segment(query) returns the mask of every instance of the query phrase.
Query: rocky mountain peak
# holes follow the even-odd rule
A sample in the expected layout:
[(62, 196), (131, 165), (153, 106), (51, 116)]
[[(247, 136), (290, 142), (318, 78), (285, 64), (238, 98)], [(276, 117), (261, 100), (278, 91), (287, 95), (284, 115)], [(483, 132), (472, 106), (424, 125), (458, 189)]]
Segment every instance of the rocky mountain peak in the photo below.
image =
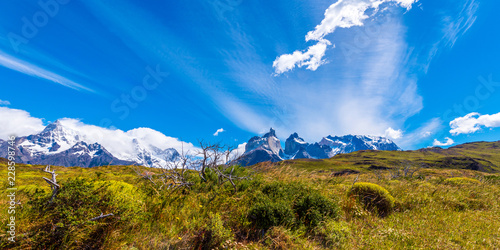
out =
[(309, 144), (304, 141), (297, 133), (292, 133), (285, 142), (285, 154), (289, 155), (293, 155), (298, 154), (296, 153), (302, 149), (305, 149)]
[(255, 164), (259, 162), (270, 161), (275, 162), (283, 160), (284, 153), (281, 144), (280, 140), (277, 138), (275, 130), (270, 127), (270, 131), (261, 137), (257, 136), (252, 137), (248, 142), (245, 147), (245, 153), (239, 158), (238, 162), (243, 165), (251, 165)]
[[(127, 165), (136, 164), (151, 167), (160, 167), (167, 161), (175, 161), (179, 155), (175, 149), (171, 148), (157, 148), (151, 145), (146, 141), (135, 138), (118, 142), (102, 140), (102, 143), (89, 139), (84, 130), (65, 126), (64, 121), (58, 120), (46, 126), (42, 132), (24, 137), (20, 137), (15, 140), (18, 146), (17, 161), (30, 164), (46, 164), (66, 166), (70, 166), (91, 167), (111, 164), (120, 165)], [(0, 143), (0, 157), (4, 157), (8, 154), (8, 149), (5, 143)], [(104, 145), (109, 146), (111, 150), (108, 150)], [(127, 149), (130, 151), (125, 151), (121, 149)]]
[(280, 141), (277, 137), (275, 130), (271, 128), (270, 132), (261, 137), (256, 136), (251, 138), (247, 144), (245, 153), (240, 158), (239, 163), (243, 165), (252, 165), (260, 162), (269, 161), (274, 162), (289, 159), (318, 159), (331, 158), (337, 154), (348, 153), (361, 150), (401, 150), (395, 143), (385, 137), (357, 135), (335, 136), (323, 137), (320, 142), (312, 143), (308, 143), (296, 133), (291, 134), (285, 142), (285, 150), (283, 151)]
[(264, 135), (263, 137), (276, 137), (276, 133), (274, 129), (271, 127), (269, 132)]

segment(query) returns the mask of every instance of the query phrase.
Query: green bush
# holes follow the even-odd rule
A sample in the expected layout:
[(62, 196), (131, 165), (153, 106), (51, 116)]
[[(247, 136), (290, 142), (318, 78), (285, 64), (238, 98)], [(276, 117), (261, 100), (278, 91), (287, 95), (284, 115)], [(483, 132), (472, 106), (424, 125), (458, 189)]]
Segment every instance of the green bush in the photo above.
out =
[(295, 203), (293, 208), (297, 215), (299, 220), (305, 225), (314, 227), (327, 218), (338, 218), (339, 213), (340, 209), (338, 205), (332, 201), (320, 194), (315, 192), (301, 197), (295, 202)]
[[(34, 216), (33, 220), (39, 221), (37, 234), (32, 237), (37, 246), (50, 249), (56, 246), (63, 245), (70, 246), (70, 248), (78, 248), (85, 246), (95, 248), (100, 248), (106, 237), (106, 231), (109, 224), (119, 222), (120, 217), (123, 221), (131, 219), (132, 212), (136, 211), (139, 206), (135, 203), (137, 197), (129, 197), (134, 195), (135, 188), (121, 182), (103, 182), (95, 183), (92, 179), (78, 178), (73, 178), (61, 183), (61, 189), (51, 204), (49, 203), (52, 193), (42, 189), (38, 189), (29, 193), (30, 199), (28, 203)], [(99, 216), (101, 214), (107, 214), (112, 213), (115, 215), (98, 221), (88, 221), (92, 218)], [(70, 242), (66, 242), (68, 238), (73, 240)]]
[(326, 247), (333, 248), (337, 249), (342, 247), (346, 243), (348, 238), (350, 234), (350, 230), (348, 225), (346, 222), (340, 221), (329, 220), (321, 223), (317, 228), (316, 235), (320, 237), (321, 240)]
[(272, 183), (267, 184), (262, 187), (262, 193), (273, 200), (279, 199), (291, 201), (297, 197), (303, 195), (307, 194), (309, 190), (304, 186), (300, 183), (295, 182), (295, 183), (272, 182)]
[(458, 186), (465, 185), (480, 184), (480, 180), (479, 182), (478, 180), (466, 177), (456, 177), (452, 178), (449, 178), (444, 180), (443, 183), (449, 185)]
[(484, 180), (485, 179), (487, 183), (496, 184), (500, 184), (500, 176), (496, 175), (490, 175), (488, 176), (484, 176)]
[(258, 228), (263, 229), (267, 229), (274, 226), (285, 225), (285, 226), (290, 225), (294, 223), (294, 213), (290, 207), (286, 202), (280, 201), (275, 202), (268, 201), (264, 202), (260, 202), (252, 206), (249, 211), (248, 216), (249, 220), (253, 222)]
[(111, 180), (109, 181), (98, 181), (93, 184), (94, 188), (98, 189), (102, 187), (106, 187), (102, 194), (108, 194), (109, 196), (110, 203), (114, 209), (113, 214), (119, 214), (121, 218), (126, 218), (129, 222), (131, 218), (134, 220), (139, 219), (133, 215), (140, 213), (142, 209), (143, 204), (142, 199), (143, 194), (139, 189), (132, 185), (128, 183), (121, 181), (115, 181)]
[(283, 227), (272, 227), (265, 233), (263, 241), (264, 245), (269, 249), (301, 249), (301, 246), (296, 237), (291, 230)]
[(366, 209), (373, 211), (377, 213), (383, 217), (389, 215), (392, 211), (394, 206), (395, 200), (387, 190), (380, 186), (372, 183), (359, 182), (353, 185), (348, 192), (348, 196), (355, 196), (359, 201), (363, 203)]
[(231, 229), (224, 226), (224, 223), (219, 213), (215, 213), (210, 212), (209, 215), (209, 219), (208, 228), (207, 228), (211, 237), (210, 236), (210, 241), (205, 246), (205, 247), (210, 246), (210, 248), (218, 248), (222, 246), (225, 242), (230, 241), (234, 239), (233, 233), (232, 233)]
[(254, 200), (255, 205), (249, 210), (248, 217), (258, 228), (267, 229), (273, 226), (287, 226), (304, 224), (309, 227), (313, 227), (327, 218), (337, 218), (339, 214), (340, 208), (336, 203), (319, 193), (318, 191), (308, 188), (299, 182), (289, 183), (277, 182), (273, 182), (262, 186), (262, 193), (255, 196)]

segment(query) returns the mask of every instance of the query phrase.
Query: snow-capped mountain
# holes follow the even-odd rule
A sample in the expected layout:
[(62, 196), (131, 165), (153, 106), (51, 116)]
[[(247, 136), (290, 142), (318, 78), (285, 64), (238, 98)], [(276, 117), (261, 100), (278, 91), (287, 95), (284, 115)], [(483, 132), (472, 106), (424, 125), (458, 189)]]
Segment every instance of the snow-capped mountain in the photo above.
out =
[(324, 145), (329, 147), (333, 149), (337, 149), (339, 151), (336, 153), (348, 153), (361, 150), (383, 150), (390, 151), (401, 150), (395, 143), (385, 137), (375, 136), (352, 135), (340, 136), (342, 137), (334, 136), (336, 137), (328, 136), (323, 138), (319, 143), (319, 145)]
[(251, 138), (248, 142), (245, 147), (245, 153), (237, 159), (237, 163), (238, 163), (244, 166), (254, 165), (255, 164), (261, 162), (269, 161), (274, 162), (280, 161), (285, 159), (285, 154), (281, 146), (280, 140), (276, 137), (275, 130), (271, 128), (270, 131), (261, 137), (256, 136)]
[[(112, 165), (130, 165), (134, 164), (152, 167), (159, 167), (165, 165), (166, 162), (175, 160), (179, 155), (176, 149), (172, 148), (160, 148), (145, 141), (141, 133), (149, 129), (139, 129), (132, 135), (123, 136), (119, 138), (104, 138), (110, 136), (103, 134), (88, 134), (67, 122), (59, 120), (47, 126), (42, 132), (24, 137), (20, 137), (16, 138), (16, 161), (29, 164), (45, 164), (69, 166), (91, 167), (111, 164)], [(0, 140), (0, 157), (7, 157), (8, 147), (7, 142)], [(117, 133), (126, 134), (122, 131), (111, 131)], [(100, 131), (95, 130), (96, 133)]]
[(387, 138), (376, 136), (350, 135), (342, 136), (329, 136), (322, 138), (321, 142), (311, 143), (307, 143), (296, 133), (289, 136), (285, 143), (285, 150), (281, 148), (280, 140), (276, 137), (275, 130), (271, 128), (270, 132), (261, 137), (254, 137), (247, 143), (245, 153), (239, 158), (238, 163), (246, 166), (255, 164), (261, 162), (268, 161), (275, 162), (290, 159), (321, 159), (330, 158), (338, 154), (350, 153), (355, 151), (364, 150), (401, 150), (396, 144)]

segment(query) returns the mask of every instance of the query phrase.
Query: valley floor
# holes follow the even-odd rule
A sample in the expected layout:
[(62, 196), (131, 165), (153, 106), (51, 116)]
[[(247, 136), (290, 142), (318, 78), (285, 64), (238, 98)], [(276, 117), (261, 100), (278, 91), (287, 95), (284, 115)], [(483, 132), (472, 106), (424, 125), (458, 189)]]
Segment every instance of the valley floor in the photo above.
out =
[[(8, 205), (7, 165), (0, 162), (2, 181), (0, 249), (237, 249), (500, 249), (500, 176), (471, 170), (419, 168), (411, 177), (396, 176), (389, 170), (362, 170), (358, 173), (336, 176), (332, 173), (344, 170), (342, 166), (331, 166), (320, 169), (309, 170), (303, 166), (298, 168), (285, 164), (264, 164), (235, 170), (241, 176), (251, 177), (236, 181), (237, 193), (229, 182), (220, 185), (211, 177), (205, 182), (199, 180), (197, 173), (187, 173), (194, 184), (189, 188), (172, 191), (158, 186), (151, 181), (140, 177), (137, 173), (149, 172), (150, 176), (158, 175), (160, 170), (129, 166), (110, 166), (87, 169), (55, 167), (61, 190), (50, 204), (51, 188), (41, 177), (51, 177), (42, 171), (44, 166), (18, 165), (16, 171), (17, 198), (20, 202), (16, 207), (16, 243), (7, 241)], [(383, 218), (364, 206), (348, 193), (354, 182), (367, 182), (377, 184), (386, 189), (395, 199), (393, 212)], [(477, 180), (472, 182), (446, 181), (453, 177), (466, 177)], [(100, 215), (110, 213), (114, 215), (100, 220), (88, 221)]]

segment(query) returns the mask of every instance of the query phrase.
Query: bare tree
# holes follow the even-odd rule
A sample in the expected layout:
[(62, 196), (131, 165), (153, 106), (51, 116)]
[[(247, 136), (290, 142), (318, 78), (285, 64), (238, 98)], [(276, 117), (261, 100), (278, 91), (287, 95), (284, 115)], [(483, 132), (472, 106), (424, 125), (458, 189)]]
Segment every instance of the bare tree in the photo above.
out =
[(418, 166), (409, 161), (405, 160), (406, 161), (401, 161), (400, 165), (395, 167), (389, 171), (391, 179), (395, 179), (403, 177), (406, 178), (412, 178), (414, 174), (422, 168), (424, 168), (426, 165), (423, 163)]
[(210, 170), (215, 172), (217, 176), (218, 185), (222, 185), (228, 181), (233, 187), (236, 193), (237, 189), (235, 182), (237, 180), (246, 179), (249, 177), (239, 177), (234, 174), (236, 164), (235, 160), (239, 157), (237, 154), (235, 147), (227, 146), (223, 146), (219, 144), (214, 144), (212, 149), (213, 151), (212, 153), (213, 159), (211, 159)]
[(159, 189), (161, 190), (165, 187), (170, 190), (174, 191), (179, 188), (189, 187), (195, 184), (190, 182), (187, 179), (187, 173), (189, 169), (193, 166), (193, 158), (189, 154), (189, 152), (184, 153), (183, 149), (181, 153), (174, 161), (166, 161), (166, 165), (162, 169), (162, 173), (159, 178), (163, 182)]
[(236, 176), (236, 169), (235, 160), (239, 157), (236, 152), (235, 147), (225, 146), (220, 143), (207, 143), (200, 140), (200, 150), (193, 155), (182, 150), (181, 154), (174, 161), (166, 160), (166, 164), (161, 169), (161, 174), (155, 174), (147, 171), (142, 173), (137, 170), (135, 170), (138, 175), (144, 179), (149, 180), (152, 184), (156, 192), (160, 195), (159, 191), (165, 189), (174, 191), (180, 188), (189, 188), (194, 184), (187, 179), (189, 173), (197, 172), (203, 182), (209, 182), (210, 180), (207, 176), (208, 173), (215, 175), (217, 184), (222, 185), (228, 182), (233, 186), (235, 193), (237, 189), (235, 181), (249, 178)]
[(48, 165), (43, 171), (52, 175), (52, 177), (53, 178), (49, 179), (45, 177), (41, 177), (50, 185), (51, 185), (52, 192), (52, 196), (49, 202), (50, 203), (52, 203), (60, 188), (60, 186), (57, 182), (56, 178), (57, 174), (56, 175), (55, 170), (50, 171), (50, 165)]
[(156, 185), (156, 183), (153, 179), (154, 172), (153, 174), (153, 172), (145, 171), (141, 173), (139, 169), (134, 168), (134, 170), (138, 176), (139, 175), (142, 178), (148, 180), (155, 185)]
[(353, 187), (358, 180), (360, 175), (359, 173), (354, 180), (352, 186)]
[(197, 154), (201, 156), (201, 160), (199, 162), (199, 175), (203, 181), (207, 182), (206, 175), (206, 170), (209, 166), (210, 153), (213, 149), (212, 150), (213, 146), (208, 143), (206, 143), (202, 140), (203, 141), (199, 141), (200, 149), (199, 153)]

